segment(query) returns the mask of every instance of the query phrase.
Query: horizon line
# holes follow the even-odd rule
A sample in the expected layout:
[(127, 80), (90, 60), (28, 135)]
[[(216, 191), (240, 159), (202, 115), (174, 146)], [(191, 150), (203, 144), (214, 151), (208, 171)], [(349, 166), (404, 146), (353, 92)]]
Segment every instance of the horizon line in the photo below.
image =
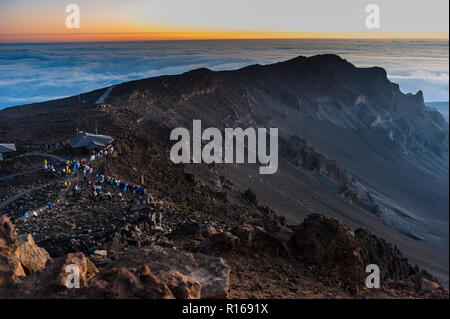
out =
[(373, 37), (302, 37), (294, 37), (254, 38), (251, 37), (247, 38), (203, 38), (169, 39), (148, 39), (142, 40), (138, 39), (128, 40), (81, 40), (41, 41), (34, 41), (12, 42), (0, 40), (0, 45), (11, 44), (56, 44), (79, 43), (116, 43), (139, 42), (165, 42), (188, 41), (215, 41), (219, 40), (223, 41), (236, 40), (370, 40), (374, 41), (381, 40), (410, 40), (433, 41), (449, 41), (450, 37), (414, 37), (416, 38), (408, 37), (381, 37), (377, 38)]
[(169, 41), (191, 41), (214, 40), (319, 40), (429, 40), (444, 41), (449, 39), (449, 32), (378, 32), (376, 33), (366, 32), (264, 32), (180, 32), (174, 31), (174, 32), (119, 32), (88, 33), (90, 32), (78, 33), (20, 33), (10, 34), (0, 33), (0, 44), (57, 43), (81, 43), (104, 42), (136, 42)]

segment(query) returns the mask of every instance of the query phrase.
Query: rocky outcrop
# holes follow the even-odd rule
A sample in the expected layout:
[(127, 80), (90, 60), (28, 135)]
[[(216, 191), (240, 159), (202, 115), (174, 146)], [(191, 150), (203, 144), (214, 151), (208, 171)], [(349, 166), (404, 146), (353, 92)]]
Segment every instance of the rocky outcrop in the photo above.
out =
[[(40, 298), (75, 297), (79, 298), (83, 296), (83, 289), (89, 285), (89, 281), (98, 273), (98, 269), (90, 261), (90, 260), (81, 253), (76, 253), (52, 259), (48, 262), (45, 268), (24, 277), (18, 278), (12, 282), (9, 293), (12, 298)], [(74, 274), (78, 274), (79, 281), (75, 282)]]
[(25, 276), (25, 272), (19, 260), (16, 256), (12, 255), (0, 255), (0, 286), (6, 285), (12, 283), (16, 278), (20, 277)]
[(0, 219), (0, 254), (3, 255), (8, 255), (12, 253), (17, 247), (17, 237), (14, 226), (13, 225), (9, 219), (5, 216), (1, 216)]
[(240, 245), (240, 241), (238, 237), (229, 232), (223, 232), (214, 234), (208, 238), (204, 239), (199, 248), (199, 251), (209, 254), (217, 253), (232, 252), (236, 251)]
[(116, 298), (120, 299), (131, 298), (160, 299), (173, 299), (177, 297), (185, 299), (197, 299), (200, 297), (201, 285), (193, 279), (174, 272), (165, 277), (166, 282), (164, 282), (152, 272), (148, 265), (143, 265), (136, 270), (135, 268), (117, 267), (109, 268), (99, 274), (92, 282), (90, 286), (87, 290), (87, 296), (91, 298)]
[(290, 243), (294, 232), (289, 227), (281, 227), (273, 232), (268, 231), (264, 228), (259, 226), (254, 226), (247, 224), (245, 224), (234, 228), (230, 231), (241, 241), (240, 251), (246, 251), (246, 248), (259, 252), (268, 254), (272, 256), (284, 256), (286, 257), (290, 255)]
[(306, 218), (302, 224), (290, 227), (295, 231), (292, 239), (294, 247), (298, 256), (307, 263), (318, 268), (321, 280), (330, 284), (344, 287), (354, 294), (361, 292), (365, 285), (366, 274), (365, 269), (367, 265), (376, 264), (380, 270), (382, 289), (389, 289), (393, 286), (397, 289), (405, 289), (409, 295), (419, 294), (438, 297), (449, 294), (439, 283), (437, 279), (417, 266), (413, 267), (401, 253), (397, 247), (392, 245), (363, 229), (357, 229), (354, 233), (344, 224), (336, 219), (317, 214), (313, 214)]
[[(35, 244), (31, 235), (17, 237), (13, 226), (7, 218), (2, 218), (1, 234), (2, 252), (0, 256), (0, 285), (11, 285), (7, 296), (14, 297), (51, 297), (62, 296), (104, 298), (170, 298), (192, 299), (209, 298), (226, 298), (229, 290), (229, 269), (223, 259), (215, 257), (178, 251), (174, 248), (167, 248), (156, 246), (128, 251), (119, 255), (114, 262), (110, 262), (101, 272), (83, 253), (70, 253), (63, 257), (51, 259), (47, 252)], [(107, 251), (98, 251), (93, 255), (106, 257)], [(80, 279), (75, 283), (74, 274)]]
[(339, 220), (327, 218), (322, 215), (314, 214), (306, 218), (302, 224), (293, 227), (295, 232), (293, 240), (299, 256), (308, 263), (315, 265), (319, 268), (322, 276), (332, 280), (335, 284), (347, 287), (352, 292), (357, 294), (364, 285), (364, 271), (362, 261), (360, 254), (360, 244), (352, 231)]
[(170, 290), (177, 299), (201, 299), (201, 293), (202, 287), (201, 283), (197, 280), (191, 277), (182, 275), (182, 274), (176, 271), (172, 271), (167, 273), (159, 275), (163, 278)]
[(421, 289), (425, 291), (434, 291), (438, 289), (439, 289), (440, 285), (436, 282), (434, 282), (425, 278), (421, 278), (420, 282), (421, 286)]
[(178, 225), (177, 226), (171, 235), (174, 236), (200, 236), (202, 231), (201, 226), (199, 223), (182, 223)]
[(289, 138), (280, 140), (280, 150), (281, 154), (291, 160), (295, 165), (312, 172), (318, 172), (327, 177), (335, 181), (342, 186), (351, 183), (351, 176), (341, 165), (336, 162), (317, 152), (313, 148), (308, 145), (306, 141), (297, 136), (293, 136)]
[(381, 278), (383, 280), (389, 279), (400, 280), (404, 280), (417, 273), (419, 269), (416, 269), (410, 265), (407, 258), (403, 257), (400, 251), (397, 247), (392, 245), (372, 234), (368, 231), (362, 228), (355, 230), (355, 234), (360, 243), (360, 253), (361, 259), (364, 265), (375, 264), (379, 266)]
[[(124, 253), (106, 267), (98, 276), (95, 280), (103, 278), (104, 274), (117, 273), (120, 269), (125, 268), (129, 270), (133, 268), (135, 269), (145, 265), (149, 265), (153, 274), (162, 282), (166, 283), (175, 297), (186, 296), (192, 297), (197, 296), (196, 290), (198, 287), (196, 280), (201, 286), (201, 298), (227, 298), (229, 287), (229, 268), (223, 259), (198, 253), (190, 253), (170, 248), (155, 246), (138, 249), (130, 250)], [(159, 298), (163, 298), (164, 294)]]
[(49, 254), (43, 249), (36, 245), (31, 235), (21, 236), (17, 237), (15, 229), (11, 222), (5, 215), (0, 218), (0, 286), (2, 285), (11, 284), (16, 278), (25, 276), (32, 273), (43, 269), (50, 258)]
[(14, 255), (18, 257), (26, 273), (29, 274), (45, 268), (46, 264), (51, 258), (46, 250), (42, 248), (37, 246), (31, 234), (26, 235), (20, 235), (18, 238), (18, 246), (14, 252)]
[(341, 165), (335, 161), (328, 158), (322, 154), (317, 152), (305, 142), (306, 141), (297, 136), (293, 136), (288, 140), (281, 139), (281, 151), (284, 156), (291, 160), (291, 162), (300, 167), (309, 171), (318, 173), (338, 187), (335, 188), (339, 195), (344, 199), (359, 207), (364, 209), (373, 214), (379, 216), (380, 214), (380, 208), (373, 200), (371, 196), (368, 192), (363, 192), (355, 185), (355, 181), (351, 174)]
[(64, 257), (59, 273), (56, 280), (56, 284), (59, 286), (67, 286), (68, 278), (72, 273), (74, 271), (68, 271), (74, 266), (76, 266), (79, 272), (79, 287), (87, 287), (89, 282), (98, 272), (98, 270), (94, 264), (82, 253), (72, 253)]
[(80, 278), (80, 287), (86, 287), (89, 281), (98, 271), (94, 264), (81, 253), (70, 254), (56, 259), (52, 259), (46, 250), (36, 245), (33, 238), (30, 234), (17, 236), (15, 229), (11, 222), (7, 217), (3, 216), (0, 220), (0, 286), (10, 285), (12, 290), (13, 296), (16, 292), (18, 296), (30, 296), (49, 295), (51, 292), (60, 290), (67, 286), (67, 278), (74, 272), (67, 267), (77, 266)]

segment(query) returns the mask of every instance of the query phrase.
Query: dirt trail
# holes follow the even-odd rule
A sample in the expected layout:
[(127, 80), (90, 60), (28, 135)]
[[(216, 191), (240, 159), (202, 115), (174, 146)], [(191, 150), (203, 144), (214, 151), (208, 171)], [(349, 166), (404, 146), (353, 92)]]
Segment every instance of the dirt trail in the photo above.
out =
[(99, 104), (104, 103), (104, 102), (107, 98), (113, 89), (114, 89), (115, 85), (114, 85), (110, 87), (109, 87), (101, 97), (97, 100), (95, 104)]
[(41, 170), (43, 170), (43, 168), (39, 167), (41, 168), (38, 168), (21, 172), (12, 174), (7, 176), (1, 177), (0, 176), (0, 181), (16, 177), (40, 171)]
[(68, 159), (57, 155), (47, 153), (37, 152), (30, 152), (23, 155), (21, 156), (39, 156), (46, 157), (60, 161), (65, 161)]
[(54, 182), (38, 186), (25, 190), (9, 198), (0, 204), (0, 209), (1, 209), (7, 206), (13, 202), (28, 194), (37, 190), (39, 190), (50, 185), (57, 183), (59, 181), (54, 181)]

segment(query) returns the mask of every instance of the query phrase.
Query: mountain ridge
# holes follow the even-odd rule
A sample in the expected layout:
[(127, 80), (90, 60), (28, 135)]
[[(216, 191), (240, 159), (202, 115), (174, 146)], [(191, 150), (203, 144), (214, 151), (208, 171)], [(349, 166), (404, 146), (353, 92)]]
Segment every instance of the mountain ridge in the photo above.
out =
[[(399, 243), (420, 264), (431, 264), (430, 269), (441, 276), (448, 267), (448, 256), (445, 252), (445, 243), (448, 238), (448, 217), (444, 214), (448, 207), (448, 149), (448, 128), (440, 115), (426, 111), (422, 92), (403, 94), (398, 85), (389, 81), (385, 70), (379, 67), (359, 68), (336, 55), (320, 55), (311, 57), (300, 57), (269, 65), (252, 65), (238, 70), (217, 72), (206, 69), (198, 69), (179, 75), (158, 77), (128, 82), (116, 86), (103, 105), (93, 106), (94, 102), (105, 90), (99, 90), (80, 95), (82, 99), (76, 97), (0, 111), (1, 137), (12, 137), (12, 141), (23, 143), (23, 138), (15, 138), (7, 131), (15, 120), (30, 121), (32, 116), (49, 117), (50, 128), (33, 136), (17, 123), (18, 130), (29, 142), (40, 138), (54, 140), (76, 127), (93, 130), (96, 118), (71, 124), (71, 112), (90, 113), (89, 108), (95, 109), (98, 127), (112, 135), (118, 135), (117, 131), (111, 130), (102, 114), (121, 124), (115, 129), (126, 130), (130, 126), (143, 133), (153, 135), (168, 146), (169, 129), (180, 126), (190, 127), (193, 119), (202, 119), (205, 125), (217, 127), (279, 127), (282, 147), (294, 144), (283, 161), (280, 176), (261, 181), (249, 166), (243, 165), (236, 168), (218, 165), (217, 171), (241, 187), (253, 187), (258, 195), (264, 195), (264, 189), (271, 188), (274, 192), (263, 201), (293, 222), (298, 222), (316, 209), (303, 207), (303, 201), (334, 203), (328, 212), (357, 224), (370, 225), (384, 237), (388, 236)], [(69, 119), (63, 121), (51, 113), (56, 111)], [(189, 167), (200, 176), (203, 168)], [(47, 103), (48, 110), (38, 108)], [(63, 131), (59, 125), (69, 125)], [(415, 247), (423, 245), (423, 250)]]

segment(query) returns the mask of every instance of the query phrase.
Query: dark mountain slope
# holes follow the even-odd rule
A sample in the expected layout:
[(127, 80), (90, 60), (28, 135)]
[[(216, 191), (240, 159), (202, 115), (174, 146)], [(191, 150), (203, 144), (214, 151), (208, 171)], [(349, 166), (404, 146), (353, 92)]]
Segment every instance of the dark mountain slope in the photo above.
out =
[[(1, 138), (21, 145), (42, 140), (49, 144), (65, 138), (77, 128), (93, 131), (96, 124), (100, 131), (131, 142), (137, 134), (144, 137), (150, 135), (169, 147), (169, 131), (175, 127), (191, 127), (193, 119), (202, 119), (202, 127), (278, 127), (280, 134), (280, 150), (282, 157), (278, 173), (272, 176), (260, 176), (255, 165), (217, 165), (213, 168), (202, 165), (187, 165), (186, 169), (191, 171), (213, 187), (219, 175), (229, 179), (242, 191), (250, 187), (256, 192), (261, 203), (270, 206), (287, 218), (288, 222), (298, 222), (311, 213), (318, 212), (341, 218), (350, 225), (366, 227), (381, 237), (399, 245), (406, 255), (446, 281), (448, 276), (448, 128), (444, 125), (440, 115), (425, 110), (421, 91), (414, 95), (401, 93), (397, 85), (389, 81), (384, 70), (380, 68), (358, 68), (335, 55), (322, 55), (309, 58), (299, 57), (288, 61), (266, 66), (255, 65), (234, 71), (217, 72), (201, 69), (175, 76), (166, 76), (124, 83), (115, 87), (104, 105), (94, 107), (93, 103), (104, 91), (86, 93), (86, 105), (78, 103), (75, 97), (57, 102), (70, 106), (63, 109), (53, 107), (51, 103), (44, 103), (2, 111), (0, 115)], [(135, 157), (142, 143), (131, 143), (129, 160), (144, 171), (152, 155)], [(122, 173), (139, 178), (124, 165)]]

